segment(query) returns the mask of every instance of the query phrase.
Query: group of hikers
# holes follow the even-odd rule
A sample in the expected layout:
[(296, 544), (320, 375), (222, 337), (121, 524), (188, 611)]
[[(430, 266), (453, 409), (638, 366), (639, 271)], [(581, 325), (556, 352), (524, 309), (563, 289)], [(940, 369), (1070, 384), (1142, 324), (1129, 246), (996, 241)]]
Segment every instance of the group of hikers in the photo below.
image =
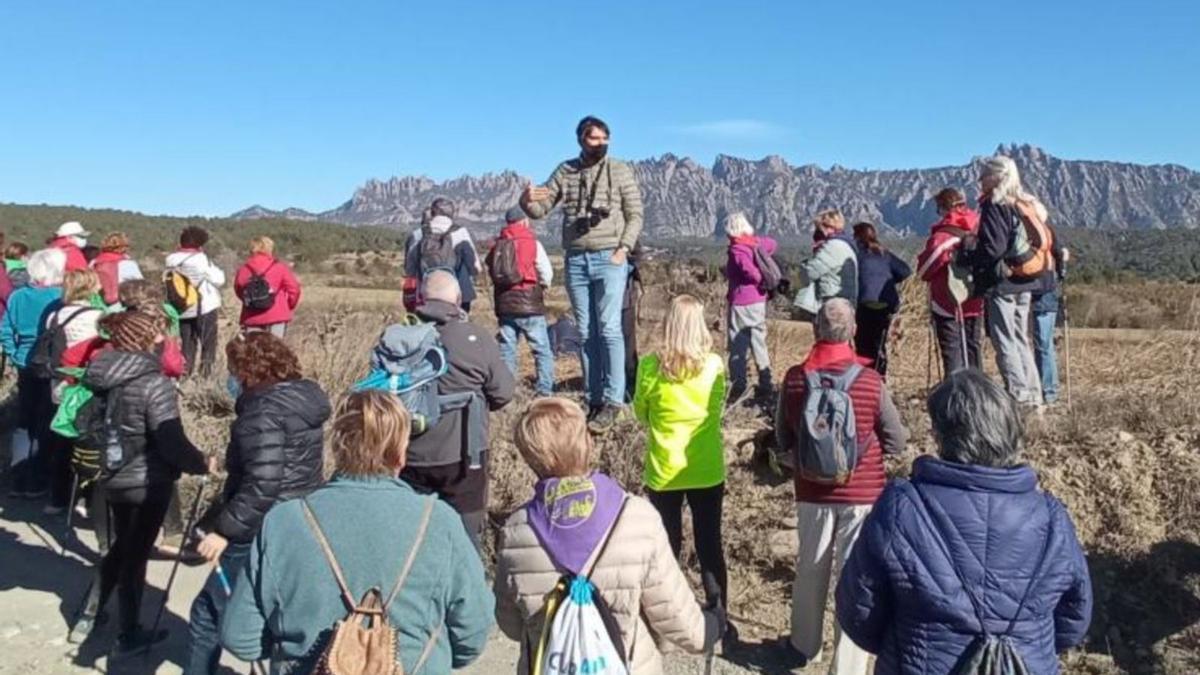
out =
[[(275, 263), (269, 239), (257, 238), (237, 279), (244, 328), (225, 346), (235, 409), (221, 498), (185, 528), (214, 570), (192, 606), (186, 673), (215, 673), (223, 650), (245, 661), (271, 660), (271, 672), (448, 672), (480, 657), (494, 624), (520, 646), (520, 673), (658, 673), (669, 651), (738, 650), (722, 531), (727, 462), (721, 424), (729, 405), (749, 394), (748, 354), (757, 365), (756, 399), (775, 400), (773, 421), (780, 463), (793, 470), (798, 539), (790, 634), (779, 645), (795, 668), (821, 660), (827, 593), (835, 586), (835, 638), (829, 673), (866, 673), (872, 653), (877, 673), (987, 672), (999, 663), (1039, 673), (1058, 672), (1057, 654), (1083, 641), (1093, 598), (1084, 553), (1063, 504), (1039, 489), (1036, 471), (1021, 460), (1023, 406), (1053, 401), (1028, 340), (1034, 294), (1052, 293), (1067, 255), (1055, 245), (1044, 207), (1023, 189), (1012, 161), (998, 156), (983, 165), (979, 216), (953, 187), (937, 194), (940, 219), (916, 265), (929, 293), (945, 374), (926, 402), (938, 453), (915, 460), (910, 480), (887, 480), (883, 455), (903, 452), (909, 435), (886, 384), (887, 334), (901, 303), (897, 287), (912, 269), (881, 245), (871, 223), (847, 228), (837, 210), (816, 216), (814, 254), (802, 264), (795, 306), (812, 319), (815, 342), (808, 356), (774, 383), (766, 339), (768, 302), (786, 289), (772, 239), (757, 234), (744, 214), (728, 216), (727, 356), (718, 355), (701, 300), (686, 294), (669, 299), (657, 349), (630, 363), (629, 290), (637, 285), (630, 264), (643, 223), (640, 192), (630, 165), (608, 156), (609, 127), (590, 116), (575, 129), (581, 153), (558, 166), (546, 184), (527, 188), (482, 259), (450, 200), (437, 199), (406, 245), (403, 321), (384, 328), (362, 378), (335, 404), (304, 372), (284, 333), (301, 294), (287, 263)], [(37, 497), (44, 476), (69, 477), (72, 446), (101, 454), (92, 488), (116, 529), (69, 639), (87, 641), (105, 619), (109, 595), (118, 595), (118, 653), (150, 648), (166, 634), (140, 623), (146, 564), (179, 476), (221, 470), (186, 438), (172, 381), (213, 350), (221, 274), (203, 253), (207, 235), (189, 227), (160, 284), (118, 278), (116, 306), (95, 310), (99, 270), (73, 269), (57, 244), (28, 258), (29, 286), (10, 295), (0, 339), (18, 368), (22, 426), (42, 447), (25, 455), (66, 469), (14, 470), (14, 494)], [(531, 499), (498, 526), (492, 585), (485, 576), (491, 430), (488, 415), (515, 400), (517, 342), (524, 335), (535, 355), (534, 399), (513, 424), (511, 440), (535, 477)], [(528, 221), (561, 212), (565, 282), (581, 347), (586, 408), (555, 393), (554, 346), (563, 336), (547, 325), (545, 297), (554, 270)], [(642, 486), (624, 485), (597, 469), (597, 443), (629, 411), (646, 432)], [(58, 354), (48, 378), (30, 363), (31, 345), (45, 335), (86, 333), (54, 317), (78, 305), (93, 313), (89, 352), (77, 361)], [(77, 439), (49, 439), (50, 391), (72, 387), (95, 392), (74, 420)], [(498, 336), (470, 319), (475, 277), (486, 272), (492, 280)], [(704, 597), (698, 600), (681, 566), (684, 506), (689, 508)], [(175, 359), (174, 299), (193, 302), (190, 356)], [(1006, 386), (1000, 388), (980, 371), (980, 317), (983, 312)], [(77, 246), (86, 232), (70, 222), (59, 229)], [(1031, 334), (1046, 340), (1040, 318)]]

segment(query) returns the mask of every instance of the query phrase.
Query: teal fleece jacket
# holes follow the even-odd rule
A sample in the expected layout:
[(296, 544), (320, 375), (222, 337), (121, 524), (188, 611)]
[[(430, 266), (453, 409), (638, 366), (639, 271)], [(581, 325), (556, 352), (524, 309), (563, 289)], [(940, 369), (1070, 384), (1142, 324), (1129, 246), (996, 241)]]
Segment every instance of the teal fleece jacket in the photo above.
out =
[(0, 346), (18, 368), (25, 368), (37, 338), (44, 330), (48, 318), (61, 304), (62, 290), (58, 287), (37, 287), (27, 286), (14, 291), (8, 300), (7, 309), (0, 324)]
[[(267, 513), (222, 620), (221, 644), (238, 658), (249, 661), (273, 655), (273, 671), (308, 672), (324, 647), (325, 634), (348, 613), (334, 576), (304, 516), (300, 499), (278, 503)], [(389, 622), (397, 632), (399, 657), (406, 673), (445, 673), (470, 664), (483, 652), (493, 623), (494, 597), (486, 582), (482, 563), (456, 512), (440, 500), (434, 506), (427, 532), (405, 585), (389, 608)], [(399, 479), (381, 478), (358, 479), (339, 476), (306, 497), (344, 573), (352, 594), (357, 599), (374, 586), (385, 596), (392, 590), (416, 535), (427, 500)], [(435, 645), (421, 668), (415, 668), (431, 635), (436, 634)]]

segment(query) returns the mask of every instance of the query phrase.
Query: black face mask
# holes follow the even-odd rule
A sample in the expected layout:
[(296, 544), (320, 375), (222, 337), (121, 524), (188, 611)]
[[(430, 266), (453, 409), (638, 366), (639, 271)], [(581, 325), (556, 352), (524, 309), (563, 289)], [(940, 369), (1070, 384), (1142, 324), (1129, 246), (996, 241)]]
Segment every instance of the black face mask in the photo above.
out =
[(588, 163), (595, 163), (600, 161), (606, 157), (608, 148), (608, 144), (604, 144), (592, 147), (585, 145), (582, 148), (582, 156)]

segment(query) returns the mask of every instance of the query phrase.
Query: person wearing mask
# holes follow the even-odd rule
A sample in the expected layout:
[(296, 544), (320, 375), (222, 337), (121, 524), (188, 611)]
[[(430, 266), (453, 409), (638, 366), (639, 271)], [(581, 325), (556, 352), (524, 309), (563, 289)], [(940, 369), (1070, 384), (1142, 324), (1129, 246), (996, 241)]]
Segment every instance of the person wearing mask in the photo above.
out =
[(201, 476), (216, 466), (186, 436), (181, 422), (175, 386), (161, 371), (160, 358), (154, 349), (164, 339), (161, 323), (139, 312), (121, 312), (102, 317), (99, 327), (109, 338), (112, 348), (96, 355), (83, 376), (83, 383), (114, 406), (123, 456), (119, 469), (107, 471), (101, 481), (109, 505), (115, 537), (99, 566), (99, 579), (90, 590), (81, 615), (68, 637), (74, 644), (88, 638), (114, 590), (118, 597), (118, 655), (140, 650), (167, 638), (165, 629), (152, 634), (140, 625), (140, 612), (146, 580), (147, 563), (170, 502), (174, 486), (182, 472)]
[(50, 379), (30, 366), (30, 357), (39, 336), (44, 332), (48, 316), (60, 307), (66, 254), (59, 248), (47, 248), (33, 254), (28, 261), (29, 285), (15, 290), (9, 299), (7, 310), (0, 324), (0, 344), (17, 372), (17, 391), (18, 415), (11, 443), (12, 479), (9, 496), (36, 499), (45, 495), (48, 487), (46, 480), (48, 454), (41, 441), (50, 433), (49, 427), (53, 414)]
[[(555, 375), (555, 362), (548, 333), (544, 295), (552, 281), (553, 269), (545, 250), (530, 227), (524, 211), (518, 207), (514, 207), (506, 213), (506, 224), (487, 257), (487, 265), (491, 273), (494, 289), (494, 306), (499, 325), (498, 340), (502, 356), (515, 377), (517, 370), (517, 350), (520, 338), (524, 336), (534, 356), (536, 371), (536, 392), (539, 397), (553, 395)], [(512, 275), (520, 279), (514, 283), (503, 275)], [(496, 256), (499, 250), (505, 255)]]
[(144, 279), (139, 264), (129, 256), (130, 241), (124, 232), (112, 232), (103, 239), (98, 256), (89, 264), (99, 277), (102, 289), (104, 303), (113, 305), (119, 302), (118, 291), (120, 284), (127, 281)]
[(684, 503), (691, 509), (694, 541), (702, 575), (712, 576), (724, 598), (729, 597), (722, 533), (722, 521), (726, 469), (720, 424), (727, 390), (723, 360), (712, 352), (712, 338), (705, 321), (703, 304), (691, 295), (679, 295), (671, 300), (663, 325), (663, 346), (658, 352), (644, 357), (639, 365), (633, 409), (636, 418), (647, 430), (647, 446), (643, 476), (647, 498), (660, 514), (674, 555), (678, 558), (682, 549)]
[(747, 352), (752, 353), (758, 373), (757, 397), (768, 397), (773, 390), (770, 357), (767, 345), (767, 308), (768, 294), (762, 286), (763, 275), (755, 260), (756, 248), (769, 257), (777, 251), (777, 241), (767, 236), (755, 236), (753, 227), (743, 213), (735, 212), (726, 219), (725, 229), (729, 242), (725, 272), (728, 283), (726, 323), (729, 349), (730, 402), (741, 400), (747, 390), (748, 365)]
[(965, 278), (970, 272), (956, 262), (967, 255), (964, 244), (977, 236), (979, 220), (978, 214), (967, 205), (965, 195), (959, 189), (946, 187), (934, 197), (940, 218), (932, 227), (924, 248), (917, 260), (917, 275), (928, 284), (929, 308), (935, 336), (943, 364), (942, 372), (946, 375), (965, 368), (982, 369), (981, 350), (984, 303), (981, 297), (970, 297)]
[[(432, 202), (420, 228), (413, 230), (404, 244), (405, 256), (404, 266), (406, 277), (406, 288), (410, 285), (418, 289), (425, 276), (434, 270), (441, 269), (451, 271), (459, 284), (463, 298), (461, 306), (464, 311), (469, 313), (471, 305), (476, 297), (475, 280), (483, 268), (469, 229), (455, 222), (456, 206), (450, 199), (439, 197)], [(419, 293), (413, 293), (407, 308), (412, 312), (420, 303)]]
[[(441, 339), (449, 369), (438, 381), (438, 395), (472, 394), (472, 404), (441, 414), (435, 426), (411, 440), (401, 478), (419, 491), (435, 493), (457, 510), (471, 539), (480, 548), (487, 518), (489, 411), (499, 410), (512, 401), (516, 380), (502, 357), (495, 339), (482, 327), (472, 322), (461, 308), (461, 293), (454, 275), (445, 270), (435, 270), (426, 276), (422, 289), (424, 304), (417, 308), (417, 316), (423, 321), (434, 325)], [(472, 445), (479, 438), (482, 442), (477, 463), (472, 457)]]
[[(267, 331), (281, 338), (285, 336), (288, 324), (292, 321), (295, 310), (301, 298), (301, 287), (290, 265), (277, 259), (274, 255), (275, 242), (270, 238), (263, 235), (252, 239), (249, 246), (250, 256), (236, 274), (234, 284), (235, 295), (244, 302), (239, 322), (244, 331)], [(270, 303), (265, 309), (256, 309), (247, 305), (248, 294), (261, 295), (265, 290), (267, 294), (266, 300), (258, 299)]]
[(346, 595), (358, 603), (370, 589), (379, 589), (386, 613), (390, 626), (394, 628), (397, 665), (407, 673), (444, 673), (469, 665), (483, 653), (492, 626), (495, 601), (485, 579), (483, 565), (452, 508), (431, 496), (422, 496), (397, 476), (405, 464), (411, 421), (399, 398), (378, 389), (348, 395), (335, 412), (330, 445), (336, 472), (328, 483), (302, 498), (281, 501), (265, 515), (221, 622), (221, 644), (237, 658), (247, 661), (270, 658), (270, 672), (312, 673), (332, 626), (347, 616)]
[(527, 186), (519, 203), (534, 220), (546, 217), (557, 206), (562, 205), (566, 285), (576, 324), (585, 338), (583, 369), (589, 409), (589, 424), (594, 433), (606, 433), (620, 419), (624, 411), (625, 383), (625, 340), (622, 332), (621, 309), (628, 277), (628, 256), (637, 243), (643, 224), (643, 203), (635, 176), (629, 164), (608, 156), (610, 133), (608, 125), (598, 118), (589, 116), (581, 120), (576, 127), (576, 139), (581, 149), (579, 156), (561, 163), (543, 186)]
[(853, 237), (845, 231), (845, 218), (838, 209), (830, 209), (818, 213), (814, 221), (814, 244), (813, 255), (800, 264), (801, 286), (813, 285), (818, 306), (831, 298), (838, 297), (848, 300), (852, 305), (857, 301), (859, 288), (857, 250)]
[(1042, 404), (1041, 386), (1036, 361), (1030, 343), (1031, 294), (1040, 287), (1042, 271), (1053, 268), (1052, 241), (1036, 242), (1029, 237), (1030, 231), (1042, 231), (1050, 240), (1046, 207), (1022, 186), (1017, 166), (1011, 158), (999, 154), (983, 161), (980, 173), (981, 208), (978, 244), (972, 257), (975, 285), (974, 294), (985, 298), (987, 330), (996, 352), (996, 363), (1010, 394), (1021, 406), (1034, 407)]
[(56, 233), (47, 246), (62, 250), (66, 256), (64, 272), (83, 270), (89, 267), (88, 261), (82, 250), (87, 246), (87, 237), (91, 235), (79, 222), (71, 221), (58, 226)]
[[(65, 349), (62, 353), (51, 352), (52, 364), (57, 373), (51, 378), (51, 418), (61, 402), (63, 390), (75, 379), (57, 372), (57, 368), (78, 365), (66, 360), (67, 352), (99, 338), (98, 322), (104, 312), (96, 306), (96, 298), (100, 290), (100, 279), (91, 269), (68, 271), (64, 276), (62, 306), (47, 317), (44, 331), (61, 331)], [(75, 505), (69, 503), (72, 483), (71, 468), (72, 442), (48, 429), (42, 439), (42, 446), (46, 456), (50, 489), (50, 500), (43, 512), (54, 516)]]
[[(902, 453), (909, 435), (881, 376), (854, 353), (855, 311), (846, 298), (832, 298), (819, 309), (815, 329), (817, 341), (803, 363), (790, 369), (783, 380), (774, 423), (778, 446), (796, 456), (808, 450), (809, 420), (806, 415), (810, 378), (822, 383), (845, 376), (849, 381), (844, 385), (853, 410), (856, 439), (861, 439), (858, 463), (844, 483), (814, 481), (798, 465), (794, 481), (799, 545), (792, 594), (792, 612), (790, 644), (802, 665), (820, 661), (829, 584), (837, 582), (845, 559), (851, 554), (863, 523), (886, 484), (883, 455)], [(827, 672), (837, 675), (866, 675), (869, 657), (835, 625), (834, 653)]]
[(1059, 654), (1085, 641), (1094, 605), (1088, 563), (1069, 514), (1060, 500), (1039, 489), (1037, 470), (1021, 460), (1022, 422), (1017, 406), (1002, 388), (976, 369), (953, 372), (930, 394), (927, 405), (938, 455), (916, 458), (910, 480), (896, 479), (886, 488), (864, 526), (857, 545), (847, 561), (835, 594), (837, 620), (845, 634), (863, 649), (876, 655), (875, 673), (882, 675), (918, 675), (956, 672), (987, 633), (1009, 643), (1031, 673), (1059, 673)]
[(888, 358), (887, 343), (891, 324), (900, 307), (900, 297), (897, 286), (906, 280), (912, 273), (911, 267), (879, 242), (876, 228), (871, 223), (861, 222), (853, 226), (853, 235), (857, 246), (859, 289), (856, 312), (855, 348), (858, 355), (870, 359), (875, 370), (886, 378)]
[(513, 438), (521, 456), (536, 476), (533, 499), (508, 517), (498, 539), (495, 583), (496, 617), (501, 632), (521, 645), (517, 674), (533, 672), (531, 646), (537, 644), (544, 630), (546, 598), (563, 573), (585, 574), (612, 612), (630, 674), (655, 675), (663, 673), (662, 647), (669, 645), (696, 654), (720, 640), (724, 614), (719, 610), (705, 611), (696, 600), (671, 548), (668, 536), (653, 506), (642, 498), (626, 492), (616, 481), (594, 468), (595, 450), (582, 409), (574, 402), (559, 397), (536, 400), (517, 424)]
[(190, 644), (184, 675), (217, 674), (221, 651), (218, 631), (228, 598), (226, 584), (235, 587), (266, 514), (277, 502), (307, 496), (324, 482), (323, 461), (324, 424), (332, 414), (328, 398), (316, 382), (303, 378), (297, 357), (281, 339), (268, 333), (257, 332), (236, 337), (226, 346), (231, 392), (234, 396), (237, 416), (230, 430), (230, 442), (225, 455), (226, 478), (221, 502), (202, 519), (200, 527), (207, 533), (198, 545), (199, 554), (221, 569), (212, 573), (192, 605), (189, 624)]
[(201, 359), (198, 372), (203, 376), (210, 375), (216, 360), (218, 311), (221, 306), (221, 288), (226, 282), (225, 273), (210, 260), (204, 249), (209, 239), (209, 232), (198, 226), (187, 226), (180, 234), (178, 250), (168, 255), (166, 259), (166, 269), (178, 272), (185, 276), (197, 290), (199, 297), (198, 302), (180, 313), (180, 335), (189, 376), (196, 370), (197, 358)]

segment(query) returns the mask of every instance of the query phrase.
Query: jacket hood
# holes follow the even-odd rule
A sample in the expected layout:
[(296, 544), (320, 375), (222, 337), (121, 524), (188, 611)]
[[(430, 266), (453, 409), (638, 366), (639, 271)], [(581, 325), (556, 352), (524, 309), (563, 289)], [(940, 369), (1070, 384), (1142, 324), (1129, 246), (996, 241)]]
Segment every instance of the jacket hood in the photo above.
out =
[(331, 407), (328, 397), (316, 382), (306, 379), (280, 382), (262, 389), (247, 390), (238, 400), (235, 406), (236, 414), (241, 415), (263, 410), (281, 413), (289, 413), (298, 416), (309, 426), (315, 428), (322, 426), (331, 416)]
[(84, 383), (90, 388), (103, 391), (110, 390), (139, 378), (160, 372), (161, 364), (158, 356), (147, 352), (130, 352), (114, 350), (109, 350), (98, 354), (88, 367), (84, 376)]
[(446, 324), (455, 321), (462, 321), (466, 318), (465, 314), (460, 307), (440, 300), (429, 300), (415, 310), (417, 315), (424, 320), (433, 322), (440, 325)]
[(915, 460), (913, 467), (913, 479), (918, 482), (936, 484), (973, 492), (995, 492), (1019, 494), (1036, 490), (1038, 482), (1036, 474), (1030, 466), (1024, 465), (1008, 468), (997, 468), (954, 463), (928, 456), (924, 456)]
[(979, 224), (979, 214), (972, 209), (964, 207), (960, 207), (953, 210), (932, 226), (931, 232), (948, 227), (952, 227), (964, 230), (970, 232), (975, 232)]

